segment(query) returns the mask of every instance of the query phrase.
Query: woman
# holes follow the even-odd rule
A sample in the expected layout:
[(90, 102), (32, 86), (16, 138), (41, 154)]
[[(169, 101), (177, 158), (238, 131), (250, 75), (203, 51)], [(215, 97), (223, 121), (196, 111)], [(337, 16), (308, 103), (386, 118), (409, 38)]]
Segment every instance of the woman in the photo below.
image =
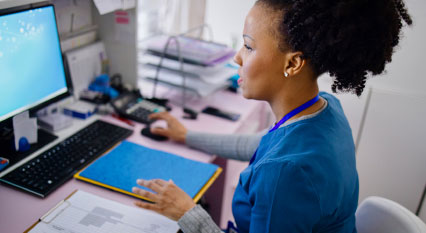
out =
[[(187, 131), (176, 119), (164, 113), (153, 115), (154, 118), (167, 120), (168, 129), (157, 129), (153, 132), (204, 150), (242, 160), (250, 160), (250, 165), (242, 172), (233, 200), (233, 214), (240, 232), (355, 232), (355, 215), (358, 199), (358, 178), (355, 163), (355, 153), (351, 130), (338, 100), (329, 94), (318, 92), (317, 77), (328, 71), (334, 78), (333, 91), (350, 91), (359, 96), (363, 91), (368, 73), (375, 75), (383, 72), (386, 63), (391, 61), (393, 49), (398, 43), (402, 20), (411, 25), (411, 20), (401, 0), (319, 0), (315, 1), (303, 0), (258, 0), (246, 17), (243, 33), (244, 47), (240, 49), (234, 59), (239, 66), (240, 84), (245, 98), (268, 101), (278, 122), (259, 140), (259, 136), (248, 137), (236, 136), (238, 143), (216, 136), (205, 135)], [(155, 180), (137, 180), (138, 185), (149, 187), (154, 193), (134, 187), (134, 192), (154, 200), (155, 204), (140, 202), (135, 203), (140, 207), (153, 210), (177, 221), (184, 232), (220, 232), (207, 213), (171, 181)], [(241, 149), (241, 142), (259, 146), (252, 157), (253, 148)], [(217, 147), (221, 147), (221, 153), (216, 152)], [(226, 142), (226, 146), (218, 146)]]

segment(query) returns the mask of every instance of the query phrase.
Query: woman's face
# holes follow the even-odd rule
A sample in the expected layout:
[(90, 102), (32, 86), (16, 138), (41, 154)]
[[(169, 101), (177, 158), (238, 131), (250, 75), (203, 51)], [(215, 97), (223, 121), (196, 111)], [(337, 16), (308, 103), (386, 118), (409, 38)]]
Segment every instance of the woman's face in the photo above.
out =
[(242, 89), (244, 98), (270, 101), (283, 85), (284, 75), (284, 54), (279, 50), (278, 46), (279, 40), (273, 36), (275, 31), (276, 23), (273, 23), (274, 17), (271, 11), (260, 5), (255, 5), (250, 11), (246, 18), (243, 33), (244, 46), (238, 52), (234, 58), (235, 62), (240, 65), (238, 72), (240, 78), (238, 81)]

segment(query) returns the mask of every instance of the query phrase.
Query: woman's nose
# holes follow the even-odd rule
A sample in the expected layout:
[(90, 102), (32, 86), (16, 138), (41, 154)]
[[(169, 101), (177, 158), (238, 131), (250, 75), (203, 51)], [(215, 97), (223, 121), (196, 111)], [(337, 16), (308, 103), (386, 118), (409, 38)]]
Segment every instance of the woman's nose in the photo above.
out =
[(237, 64), (241, 66), (242, 64), (242, 60), (240, 55), (241, 49), (235, 54), (234, 58), (233, 56), (233, 61)]

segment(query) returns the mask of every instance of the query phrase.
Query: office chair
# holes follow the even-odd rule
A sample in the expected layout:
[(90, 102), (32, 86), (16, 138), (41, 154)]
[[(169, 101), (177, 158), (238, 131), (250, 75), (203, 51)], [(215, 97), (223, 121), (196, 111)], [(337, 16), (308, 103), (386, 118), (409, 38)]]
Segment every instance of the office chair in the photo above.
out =
[(359, 206), (356, 212), (356, 226), (358, 233), (426, 233), (426, 224), (419, 218), (407, 209), (396, 202), (380, 197), (372, 196), (365, 199)]

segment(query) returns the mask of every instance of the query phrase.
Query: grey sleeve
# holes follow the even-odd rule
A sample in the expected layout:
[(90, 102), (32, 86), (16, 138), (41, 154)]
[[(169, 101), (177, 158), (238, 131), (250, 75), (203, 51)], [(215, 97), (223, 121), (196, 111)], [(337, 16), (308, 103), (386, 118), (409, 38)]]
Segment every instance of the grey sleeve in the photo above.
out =
[(243, 161), (249, 161), (257, 148), (263, 135), (266, 134), (267, 130), (265, 130), (258, 133), (252, 134), (217, 134), (203, 133), (188, 131), (186, 138), (186, 143), (187, 145), (196, 149), (204, 151), (208, 153), (213, 154), (230, 159), (233, 159)]
[(199, 205), (196, 206), (188, 211), (178, 220), (178, 224), (181, 229), (184, 233), (223, 233), (220, 228), (216, 225), (208, 213)]

